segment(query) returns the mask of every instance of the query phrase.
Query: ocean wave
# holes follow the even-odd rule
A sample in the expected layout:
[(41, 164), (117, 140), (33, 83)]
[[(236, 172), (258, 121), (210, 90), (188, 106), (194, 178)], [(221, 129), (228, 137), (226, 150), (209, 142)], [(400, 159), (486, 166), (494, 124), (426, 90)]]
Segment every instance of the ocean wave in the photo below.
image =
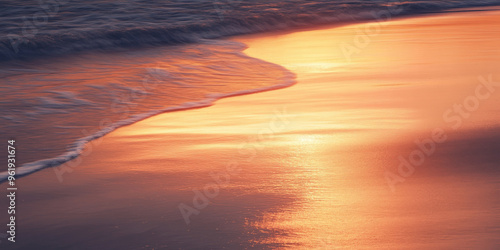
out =
[[(24, 164), (21, 166), (16, 168), (16, 177), (22, 177), (46, 168), (58, 166), (76, 158), (81, 155), (84, 150), (87, 143), (100, 138), (121, 127), (126, 126), (156, 115), (164, 113), (192, 109), (208, 107), (213, 105), (218, 100), (224, 98), (261, 92), (274, 90), (288, 87), (295, 84), (295, 75), (289, 71), (284, 77), (281, 83), (271, 86), (253, 89), (236, 91), (231, 93), (221, 94), (211, 94), (207, 95), (207, 98), (199, 101), (189, 102), (176, 106), (163, 109), (150, 111), (146, 113), (135, 115), (127, 119), (119, 121), (108, 126), (91, 135), (79, 139), (72, 145), (70, 150), (56, 157), (36, 161)], [(0, 183), (6, 182), (9, 175), (8, 172), (0, 172)]]
[(48, 4), (43, 5), (12, 3), (1, 11), (0, 40), (0, 60), (25, 59), (42, 55), (61, 55), (78, 51), (95, 50), (107, 51), (135, 47), (178, 44), (198, 42), (202, 39), (211, 39), (235, 35), (286, 29), (311, 25), (356, 21), (377, 18), (369, 12), (392, 9), (391, 16), (444, 11), (453, 8), (500, 5), (499, 0), (466, 1), (401, 1), (397, 0), (381, 1), (309, 1), (303, 0), (281, 1), (267, 1), (261, 0), (249, 2), (243, 1), (141, 1), (119, 3), (102, 0), (85, 1), (85, 3), (70, 1), (54, 1), (52, 5)]
[[(291, 86), (294, 82), (292, 73), (278, 65), (274, 65), (287, 73), (275, 84), (205, 95), (202, 99), (193, 101), (189, 97), (193, 89), (211, 87), (223, 91), (233, 86), (219, 82), (235, 76), (241, 81), (248, 78), (249, 65), (263, 63), (253, 61), (237, 66), (233, 63), (240, 62), (244, 45), (236, 42), (205, 40), (227, 36), (311, 25), (367, 20), (375, 18), (373, 11), (387, 10), (393, 15), (399, 15), (435, 12), (458, 8), (499, 4), (499, 1), (370, 1), (306, 1), (298, 0), (283, 2), (268, 1), (242, 2), (228, 6), (225, 1), (226, 9), (210, 1), (202, 3), (194, 1), (136, 1), (139, 5), (134, 5), (95, 0), (85, 3), (65, 2), (67, 9), (53, 16), (54, 22), (49, 22), (25, 43), (19, 44), (17, 52), (13, 50), (9, 38), (3, 34), (18, 34), (11, 23), (20, 21), (19, 16), (27, 15), (38, 8), (13, 3), (1, 10), (0, 39), (0, 60), (23, 59), (43, 55), (60, 55), (72, 52), (90, 50), (106, 50), (142, 46), (199, 42), (217, 47), (217, 49), (193, 48), (182, 48), (160, 55), (170, 70), (158, 68), (145, 68), (149, 76), (158, 80), (168, 81), (168, 86), (164, 87), (167, 93), (154, 93), (148, 106), (130, 116), (86, 136), (75, 138), (67, 151), (56, 156), (23, 164), (17, 170), (17, 176), (24, 176), (42, 169), (59, 165), (76, 158), (82, 153), (87, 143), (122, 127), (161, 113), (211, 106), (220, 98), (272, 90)], [(12, 68), (1, 72), (7, 90), (14, 88), (12, 98), (25, 102), (0, 102), (4, 110), (11, 111), (0, 116), (13, 126), (44, 123), (58, 115), (58, 119), (74, 118), (71, 123), (56, 124), (54, 134), (68, 132), (63, 130), (85, 127), (82, 121), (73, 117), (81, 116), (88, 121), (84, 108), (96, 115), (96, 109), (102, 109), (102, 117), (107, 117), (106, 108), (110, 96), (105, 94), (111, 89), (142, 96), (151, 95), (129, 81), (136, 81), (137, 77), (125, 78), (118, 73), (131, 71), (138, 65), (128, 65), (124, 58), (114, 58), (109, 65), (94, 65), (106, 67), (111, 72), (121, 63), (123, 68), (113, 74), (123, 79), (112, 78), (114, 82), (98, 84), (92, 79), (81, 78), (74, 81), (91, 89), (79, 88), (75, 91), (61, 90), (73, 86), (71, 82), (57, 82), (51, 69), (42, 67)], [(21, 81), (30, 83), (33, 88), (48, 88), (47, 83), (52, 82), (56, 89), (40, 93), (30, 93), (31, 101), (22, 94), (28, 90), (28, 84), (17, 84)], [(187, 97), (184, 103), (158, 108), (153, 108), (164, 103), (164, 98), (176, 95)], [(176, 62), (176, 57), (180, 61), (206, 59), (202, 68)], [(226, 64), (220, 62), (220, 53), (239, 56), (232, 63)], [(86, 67), (78, 65), (70, 70), (56, 70), (58, 75), (80, 73), (73, 70)], [(137, 105), (132, 97), (125, 100), (117, 99), (123, 104)], [(30, 132), (48, 133), (41, 127), (32, 127)], [(103, 7), (110, 3), (122, 12)], [(6, 181), (7, 173), (0, 174), (0, 183)], [(106, 22), (100, 19), (104, 17), (114, 19)], [(167, 14), (176, 12), (175, 19)], [(32, 78), (17, 78), (32, 74)], [(131, 7), (144, 10), (135, 12)], [(150, 10), (160, 10), (151, 15)], [(212, 83), (206, 83), (210, 75)], [(58, 147), (64, 143), (54, 142)], [(100, 3), (92, 7), (91, 2)], [(169, 92), (178, 89), (186, 91)], [(67, 80), (73, 77), (62, 78)]]
[[(57, 166), (78, 157), (84, 150), (86, 144), (119, 128), (161, 113), (211, 106), (219, 99), (232, 96), (248, 94), (291, 86), (294, 82), (295, 75), (281, 66), (250, 57), (241, 52), (246, 48), (244, 44), (232, 41), (206, 40), (199, 44), (193, 44), (168, 48), (141, 50), (141, 53), (122, 53), (104, 58), (99, 55), (89, 55), (78, 60), (70, 58), (66, 61), (58, 61), (42, 65), (34, 64), (31, 72), (19, 75), (7, 72), (0, 87), (5, 87), (7, 99), (0, 103), (0, 116), (5, 122), (0, 124), (0, 128), (5, 134), (17, 139), (24, 155), (18, 162), (17, 177), (24, 176), (45, 168)], [(0, 183), (6, 180), (7, 173), (0, 174)], [(88, 69), (88, 72), (75, 70), (82, 68)], [(32, 84), (13, 84), (28, 82)]]

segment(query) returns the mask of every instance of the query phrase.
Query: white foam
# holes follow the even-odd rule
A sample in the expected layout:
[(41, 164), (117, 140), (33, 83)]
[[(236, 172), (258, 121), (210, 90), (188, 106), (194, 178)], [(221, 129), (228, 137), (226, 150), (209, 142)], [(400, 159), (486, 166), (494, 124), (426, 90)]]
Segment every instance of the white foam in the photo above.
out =
[[(135, 115), (127, 119), (119, 121), (91, 135), (78, 139), (73, 145), (72, 150), (53, 158), (50, 158), (24, 164), (21, 166), (16, 168), (16, 177), (20, 177), (25, 176), (45, 168), (57, 166), (76, 158), (81, 154), (85, 147), (85, 145), (93, 140), (100, 138), (113, 131), (121, 127), (129, 125), (145, 119), (162, 113), (198, 108), (208, 107), (214, 104), (217, 100), (224, 98), (261, 92), (279, 89), (291, 86), (295, 84), (295, 75), (291, 72), (283, 68), (287, 72), (283, 78), (280, 84), (271, 86), (247, 90), (243, 90), (224, 94), (209, 94), (206, 99), (193, 102), (187, 102), (180, 105), (163, 109), (150, 111), (146, 113)], [(5, 182), (9, 176), (7, 172), (8, 171), (0, 173), (0, 183)]]

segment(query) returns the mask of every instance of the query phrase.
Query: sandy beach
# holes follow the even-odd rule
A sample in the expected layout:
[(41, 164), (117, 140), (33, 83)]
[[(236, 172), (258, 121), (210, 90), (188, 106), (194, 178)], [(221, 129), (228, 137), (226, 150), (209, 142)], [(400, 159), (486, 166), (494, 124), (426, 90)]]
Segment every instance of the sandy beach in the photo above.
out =
[(498, 178), (500, 158), (500, 36), (500, 11), (449, 13), (291, 32), (240, 36), (229, 39), (248, 45), (244, 54), (285, 67), (296, 75), (297, 84), (283, 89), (222, 99), (211, 107), (161, 114), (115, 131), (90, 143), (82, 156), (61, 166), (46, 169), (19, 179), (18, 242), (13, 249), (64, 249), (185, 249), (497, 249), (500, 245), (500, 183)]

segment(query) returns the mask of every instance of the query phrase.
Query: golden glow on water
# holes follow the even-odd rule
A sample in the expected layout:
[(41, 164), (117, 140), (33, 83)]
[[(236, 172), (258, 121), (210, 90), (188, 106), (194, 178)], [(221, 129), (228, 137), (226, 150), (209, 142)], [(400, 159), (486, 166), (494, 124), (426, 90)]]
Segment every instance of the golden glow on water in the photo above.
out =
[[(191, 202), (193, 189), (202, 190), (207, 183), (213, 182), (210, 173), (225, 171), (228, 163), (237, 163), (242, 172), (231, 176), (231, 182), (220, 187), (220, 195), (210, 201), (210, 205), (192, 218), (192, 225), (175, 228), (190, 237), (196, 231), (231, 235), (242, 242), (240, 246), (260, 248), (325, 249), (456, 249), (460, 247), (489, 249), (497, 231), (484, 228), (494, 228), (499, 219), (486, 200), (494, 196), (498, 181), (491, 177), (471, 179), (466, 175), (453, 175), (458, 163), (444, 153), (431, 158), (391, 193), (383, 173), (398, 166), (398, 157), (414, 149), (414, 140), (437, 126), (446, 126), (442, 120), (442, 112), (461, 99), (477, 84), (477, 76), (494, 73), (500, 62), (498, 47), (490, 42), (499, 40), (497, 33), (486, 32), (479, 34), (477, 26), (462, 24), (470, 16), (457, 14), (455, 19), (441, 18), (407, 19), (385, 24), (380, 35), (373, 37), (370, 44), (348, 63), (338, 44), (351, 42), (357, 31), (364, 28), (363, 24), (336, 28), (259, 37), (249, 36), (236, 39), (249, 45), (248, 55), (283, 65), (297, 73), (298, 84), (286, 89), (220, 100), (213, 107), (163, 114), (115, 131), (104, 141), (102, 157), (105, 165), (99, 173), (119, 174), (129, 170), (135, 175), (145, 174), (148, 181), (146, 191), (173, 203), (175, 221), (184, 223), (175, 207), (181, 202)], [(467, 123), (485, 127), (492, 123), (498, 124), (498, 116), (488, 116), (499, 104), (498, 97), (484, 102), (483, 107)], [(456, 48), (469, 46), (471, 35), (477, 35), (474, 50), (451, 56), (450, 40)], [(480, 19), (483, 30), (496, 30), (498, 25), (489, 14)], [(455, 156), (463, 154), (453, 145), (445, 145), (443, 150)], [(113, 149), (129, 145), (119, 151)], [(433, 174), (434, 169), (443, 174)], [(439, 40), (427, 39), (438, 36)], [(464, 125), (463, 130), (473, 125)]]
[[(276, 248), (315, 249), (403, 249), (410, 245), (415, 248), (471, 246), (477, 243), (462, 232), (479, 230), (489, 219), (481, 205), (463, 206), (463, 201), (477, 204), (485, 187), (479, 185), (468, 190), (460, 189), (460, 195), (454, 194), (458, 185), (451, 185), (437, 177), (420, 178), (417, 173), (398, 188), (398, 193), (391, 193), (384, 176), (385, 171), (399, 165), (397, 156), (408, 154), (401, 145), (412, 144), (421, 132), (425, 133), (435, 126), (443, 126), (442, 112), (477, 83), (476, 75), (489, 73), (467, 65), (476, 62), (499, 65), (496, 54), (486, 57), (483, 50), (478, 49), (477, 58), (449, 57), (448, 42), (435, 42), (417, 46), (411, 41), (430, 36), (428, 29), (419, 27), (426, 20), (410, 19), (395, 22), (384, 27), (384, 33), (374, 39), (366, 50), (347, 63), (339, 48), (338, 43), (349, 41), (363, 25), (263, 37), (248, 37), (239, 39), (250, 46), (246, 54), (286, 66), (297, 74), (299, 83), (287, 89), (221, 100), (213, 107), (158, 116), (114, 133), (131, 141), (145, 137), (169, 142), (145, 148), (141, 154), (126, 156), (128, 160), (139, 160), (146, 153), (150, 158), (177, 159), (187, 174), (182, 178), (195, 179), (187, 189), (195, 187), (200, 189), (210, 180), (202, 177), (211, 171), (222, 171), (226, 162), (237, 161), (244, 169), (222, 192), (248, 197), (250, 204), (242, 210), (236, 209), (234, 213), (238, 214), (249, 209), (254, 212), (246, 218), (244, 226), (252, 245)], [(280, 131), (270, 133), (270, 122), (280, 120), (286, 123)], [(466, 39), (472, 31), (465, 28), (461, 32), (455, 31), (448, 35), (456, 39), (457, 33)], [(176, 171), (167, 167), (150, 165), (146, 171)], [(477, 112), (468, 124), (479, 124), (473, 120), (485, 117), (487, 113)], [(254, 157), (248, 157), (249, 150), (242, 155), (241, 147), (248, 149), (255, 145)], [(437, 61), (418, 55), (427, 50), (432, 52)], [(451, 69), (460, 70), (460, 74), (453, 78), (447, 74)], [(440, 34), (450, 25), (448, 19), (442, 28), (432, 31)], [(437, 216), (430, 216), (428, 211), (450, 211)], [(416, 171), (423, 172), (433, 167), (430, 163)], [(433, 70), (437, 62), (444, 68), (444, 72)], [(485, 103), (485, 107), (497, 105), (494, 100)], [(461, 217), (463, 222), (456, 222), (456, 216)]]
[[(290, 88), (220, 100), (211, 107), (162, 114), (119, 129), (89, 144), (84, 154), (65, 166), (46, 169), (19, 180), (23, 201), (19, 207), (20, 221), (19, 231), (30, 228), (31, 234), (43, 241), (52, 240), (61, 246), (80, 246), (71, 244), (92, 240), (128, 247), (148, 241), (143, 248), (168, 249), (186, 248), (203, 249), (498, 249), (500, 229), (498, 166), (500, 90), (487, 100), (456, 130), (450, 130), (449, 124), (443, 121), (443, 112), (474, 93), (479, 77), (491, 75), (499, 82), (500, 56), (499, 40), (500, 16), (497, 12), (455, 13), (451, 15), (404, 19), (383, 24), (380, 35), (371, 37), (371, 42), (348, 62), (340, 48), (341, 43), (352, 43), (364, 24), (292, 33), (234, 38), (249, 45), (245, 54), (282, 65), (297, 73), (298, 83)], [(401, 155), (406, 158), (417, 149), (415, 139), (428, 139), (432, 130), (437, 127), (445, 128), (449, 138), (392, 192), (384, 176), (387, 169), (397, 173)], [(230, 79), (220, 77), (209, 69), (221, 58), (214, 58), (200, 67), (213, 77), (207, 81), (202, 73), (198, 83), (211, 85), (221, 81), (220, 91), (243, 81), (249, 86), (268, 86), (265, 75), (278, 76), (279, 70), (256, 68)], [(195, 195), (205, 191), (207, 185), (217, 186), (219, 193), (200, 206), (194, 205)], [(182, 74), (190, 71), (176, 66), (200, 63), (181, 58), (178, 64), (161, 63), (162, 68)], [(188, 225), (179, 210), (180, 203), (197, 208)], [(118, 70), (102, 76), (101, 84), (123, 76)], [(68, 67), (67, 80), (79, 74), (77, 65)], [(156, 63), (136, 63), (142, 67), (156, 67)], [(228, 60), (237, 54), (228, 53)], [(214, 177), (226, 176), (226, 181)]]
[[(464, 94), (477, 84), (476, 76), (491, 74), (499, 65), (500, 53), (491, 42), (496, 40), (483, 31), (499, 29), (497, 18), (489, 13), (482, 18), (468, 14), (461, 17), (484, 25), (481, 31), (469, 26), (454, 28), (457, 18), (411, 19), (384, 24), (382, 33), (372, 38), (371, 43), (359, 54), (354, 54), (351, 63), (347, 61), (339, 45), (345, 43), (352, 43), (357, 31), (365, 28), (365, 24), (326, 30), (308, 31), (276, 36), (240, 38), (250, 46), (246, 54), (283, 65), (298, 74), (299, 85), (283, 92), (284, 99), (298, 100), (299, 104), (283, 101), (295, 113), (294, 130), (308, 131), (287, 136), (279, 150), (283, 156), (274, 162), (285, 170), (273, 178), (279, 185), (279, 192), (286, 193), (296, 198), (291, 204), (263, 214), (259, 220), (248, 223), (249, 227), (277, 233), (263, 242), (274, 245), (308, 249), (315, 248), (333, 249), (388, 248), (402, 249), (405, 243), (399, 241), (401, 237), (417, 246), (426, 244), (417, 242), (419, 237), (429, 237), (418, 220), (407, 221), (408, 211), (418, 204), (420, 211), (413, 211), (425, 219), (425, 211), (435, 209), (432, 202), (426, 201), (419, 188), (409, 184), (404, 195), (389, 194), (380, 174), (392, 164), (391, 157), (396, 157), (398, 148), (370, 147), (375, 138), (386, 144), (392, 141), (413, 141), (415, 131), (423, 131), (432, 126), (443, 125), (442, 112), (457, 99), (464, 98)], [(443, 192), (453, 192), (435, 182), (423, 189), (439, 188)], [(430, 221), (451, 221), (455, 215), (451, 213), (442, 218)], [(472, 199), (479, 190), (472, 190), (461, 198)], [(467, 210), (460, 218), (475, 217), (474, 211)], [(489, 112), (476, 112), (476, 117), (483, 117), (482, 125)], [(462, 240), (453, 236), (447, 236), (456, 239), (447, 243), (451, 246)], [(447, 200), (444, 206), (452, 208), (455, 201)], [(468, 45), (471, 36), (480, 44)], [(417, 232), (414, 239), (408, 234), (412, 231)], [(429, 41), (429, 37), (439, 37), (442, 39)], [(448, 72), (453, 72), (457, 76), (449, 78)], [(468, 226), (455, 224), (457, 229)], [(468, 51), (461, 51), (461, 47), (467, 47)], [(487, 105), (492, 108), (494, 104), (490, 101)], [(432, 79), (423, 79), (423, 74)], [(468, 124), (479, 124), (473, 120)], [(488, 221), (483, 217), (479, 221)]]

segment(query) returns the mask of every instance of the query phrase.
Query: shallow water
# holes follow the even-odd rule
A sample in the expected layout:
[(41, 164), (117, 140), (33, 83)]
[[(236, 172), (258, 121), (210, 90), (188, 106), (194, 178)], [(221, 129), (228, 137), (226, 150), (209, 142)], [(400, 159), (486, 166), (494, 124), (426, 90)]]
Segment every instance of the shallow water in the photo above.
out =
[[(371, 19), (388, 19), (400, 15), (431, 13), (457, 8), (500, 4), (493, 0), (471, 1), (275, 1), (116, 1), (4, 1), (0, 9), (0, 88), (4, 94), (0, 103), (0, 125), (3, 140), (18, 139), (20, 166), (29, 163), (19, 174), (26, 174), (46, 166), (56, 166), (80, 154), (84, 143), (122, 126), (164, 111), (207, 105), (211, 94), (226, 94), (235, 91), (252, 92), (265, 86), (285, 86), (293, 76), (280, 67), (248, 58), (238, 54), (242, 46), (229, 41), (207, 40), (233, 35), (285, 29), (330, 23), (354, 22)], [(160, 45), (186, 44), (190, 45), (156, 47)]]
[[(496, 34), (489, 31), (499, 29), (498, 12), (483, 12), (440, 15), (399, 20), (387, 24), (365, 49), (348, 61), (337, 45), (350, 41), (365, 24), (284, 34), (236, 38), (250, 46), (246, 54), (294, 69), (299, 84), (281, 90), (223, 99), (212, 107), (162, 114), (117, 130), (100, 140), (93, 141), (82, 156), (64, 165), (40, 171), (21, 180), (19, 187), (25, 199), (19, 209), (19, 249), (40, 248), (175, 249), (496, 249), (499, 245), (500, 184), (498, 180), (500, 139), (498, 86), (458, 128), (456, 122), (443, 119), (443, 113), (475, 94), (483, 76), (498, 82), (499, 51)], [(436, 128), (444, 129), (447, 140), (438, 142), (423, 163), (409, 157), (421, 149), (415, 141), (429, 139)], [(414, 172), (401, 171), (401, 158), (414, 163)], [(386, 178), (388, 171), (398, 176), (397, 183)], [(432, 51), (432, 56), (421, 52)]]
[(93, 53), (75, 58), (57, 58), (48, 63), (41, 59), (26, 63), (5, 65), (2, 69), (2, 87), (4, 95), (0, 103), (3, 137), (16, 139), (18, 148), (18, 165), (27, 163), (25, 172), (19, 170), (18, 175), (52, 165), (57, 165), (77, 156), (81, 151), (85, 143), (121, 127), (162, 112), (207, 106), (222, 96), (240, 93), (249, 93), (292, 83), (293, 75), (282, 67), (243, 55), (244, 45), (236, 42), (224, 41), (205, 41), (204, 43), (110, 54)]

